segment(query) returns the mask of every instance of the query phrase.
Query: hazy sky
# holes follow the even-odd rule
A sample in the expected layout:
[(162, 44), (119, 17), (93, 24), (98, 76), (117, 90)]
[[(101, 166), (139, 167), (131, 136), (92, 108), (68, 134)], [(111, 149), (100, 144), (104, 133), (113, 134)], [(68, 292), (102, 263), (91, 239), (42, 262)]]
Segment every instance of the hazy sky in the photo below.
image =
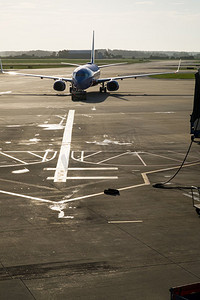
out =
[(92, 30), (95, 29), (95, 48), (125, 49), (136, 50), (166, 50), (189, 51), (200, 51), (200, 36), (199, 32), (200, 24), (200, 0), (100, 0), (5, 0), (0, 0), (0, 16), (1, 36), (0, 51), (9, 50), (34, 50), (38, 49), (47, 50), (76, 49), (91, 49)]

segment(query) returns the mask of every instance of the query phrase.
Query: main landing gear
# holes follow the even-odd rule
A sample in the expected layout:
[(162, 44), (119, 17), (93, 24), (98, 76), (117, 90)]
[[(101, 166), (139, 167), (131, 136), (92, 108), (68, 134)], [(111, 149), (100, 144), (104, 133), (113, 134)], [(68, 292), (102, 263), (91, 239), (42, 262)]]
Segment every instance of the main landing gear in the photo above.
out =
[(101, 88), (100, 86), (100, 93), (104, 92), (105, 94), (107, 92), (107, 88), (103, 85), (105, 84), (103, 83)]

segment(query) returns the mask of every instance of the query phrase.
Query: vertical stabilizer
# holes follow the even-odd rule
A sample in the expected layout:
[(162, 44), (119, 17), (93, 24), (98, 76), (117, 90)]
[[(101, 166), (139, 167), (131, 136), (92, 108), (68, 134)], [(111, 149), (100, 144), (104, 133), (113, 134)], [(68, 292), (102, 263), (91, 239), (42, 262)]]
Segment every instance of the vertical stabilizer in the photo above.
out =
[(93, 30), (93, 35), (92, 44), (91, 57), (91, 64), (94, 64), (95, 56), (94, 43), (94, 32)]

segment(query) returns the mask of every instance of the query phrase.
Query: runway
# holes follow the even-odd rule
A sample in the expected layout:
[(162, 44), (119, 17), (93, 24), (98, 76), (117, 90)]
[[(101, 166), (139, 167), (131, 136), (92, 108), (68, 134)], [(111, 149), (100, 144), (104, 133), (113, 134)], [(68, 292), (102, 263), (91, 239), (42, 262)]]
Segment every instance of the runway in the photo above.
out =
[[(154, 299), (169, 299), (169, 289), (174, 286), (198, 282), (200, 277), (200, 259), (199, 218), (192, 206), (190, 190), (178, 189), (156, 189), (151, 186), (155, 183), (163, 182), (170, 178), (181, 164), (190, 142), (189, 122), (193, 104), (194, 80), (170, 80), (146, 78), (119, 81), (120, 89), (116, 92), (103, 94), (98, 93), (99, 87), (94, 87), (89, 90), (86, 101), (73, 102), (67, 90), (59, 95), (52, 89), (53, 81), (1, 75), (0, 92), (0, 184), (0, 299)], [(199, 144), (195, 142), (184, 167), (169, 186), (184, 186), (199, 185)], [(155, 68), (163, 70), (165, 62), (158, 62), (115, 67), (104, 71), (106, 75), (130, 74), (140, 71), (151, 72)], [(55, 75), (72, 69), (61, 69), (40, 70), (40, 73)], [(104, 190), (109, 188), (119, 189), (120, 196), (104, 195)]]

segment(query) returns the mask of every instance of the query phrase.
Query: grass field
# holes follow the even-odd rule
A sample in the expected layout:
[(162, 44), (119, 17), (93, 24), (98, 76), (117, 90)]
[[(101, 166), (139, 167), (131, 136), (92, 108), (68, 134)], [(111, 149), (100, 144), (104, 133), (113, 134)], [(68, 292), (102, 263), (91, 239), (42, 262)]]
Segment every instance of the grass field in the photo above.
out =
[[(3, 67), (5, 69), (29, 69), (50, 68), (65, 68), (69, 66), (61, 64), (61, 62), (80, 64), (84, 64), (88, 62), (90, 60), (76, 59), (25, 59), (12, 59), (4, 58), (6, 59), (2, 59)], [(98, 60), (98, 59), (94, 62), (99, 65), (117, 63), (123, 63), (127, 62), (129, 64), (139, 63), (148, 61), (149, 60), (128, 59), (104, 59)]]
[[(61, 62), (80, 64), (84, 64), (88, 62), (90, 60), (82, 59), (57, 59), (59, 58), (51, 59), (36, 59), (38, 58), (31, 59), (27, 59), (3, 58), (2, 61), (4, 70), (5, 69), (24, 69), (57, 68), (62, 68), (71, 67), (66, 65), (61, 64)], [(194, 73), (196, 73), (196, 70), (189, 72), (183, 72), (187, 69), (183, 67), (180, 73), (176, 74), (157, 75), (151, 76), (152, 78), (165, 79), (194, 79)], [(142, 63), (150, 61), (151, 60), (143, 59), (98, 59), (95, 61), (97, 65), (99, 65), (117, 63), (125, 63), (127, 62), (129, 64)]]
[(185, 73), (180, 73), (182, 72), (184, 72), (182, 71), (179, 73), (173, 74), (168, 74), (158, 75), (154, 75), (150, 76), (153, 78), (162, 79), (195, 79), (194, 73), (195, 75), (196, 71), (189, 73), (190, 72)]

